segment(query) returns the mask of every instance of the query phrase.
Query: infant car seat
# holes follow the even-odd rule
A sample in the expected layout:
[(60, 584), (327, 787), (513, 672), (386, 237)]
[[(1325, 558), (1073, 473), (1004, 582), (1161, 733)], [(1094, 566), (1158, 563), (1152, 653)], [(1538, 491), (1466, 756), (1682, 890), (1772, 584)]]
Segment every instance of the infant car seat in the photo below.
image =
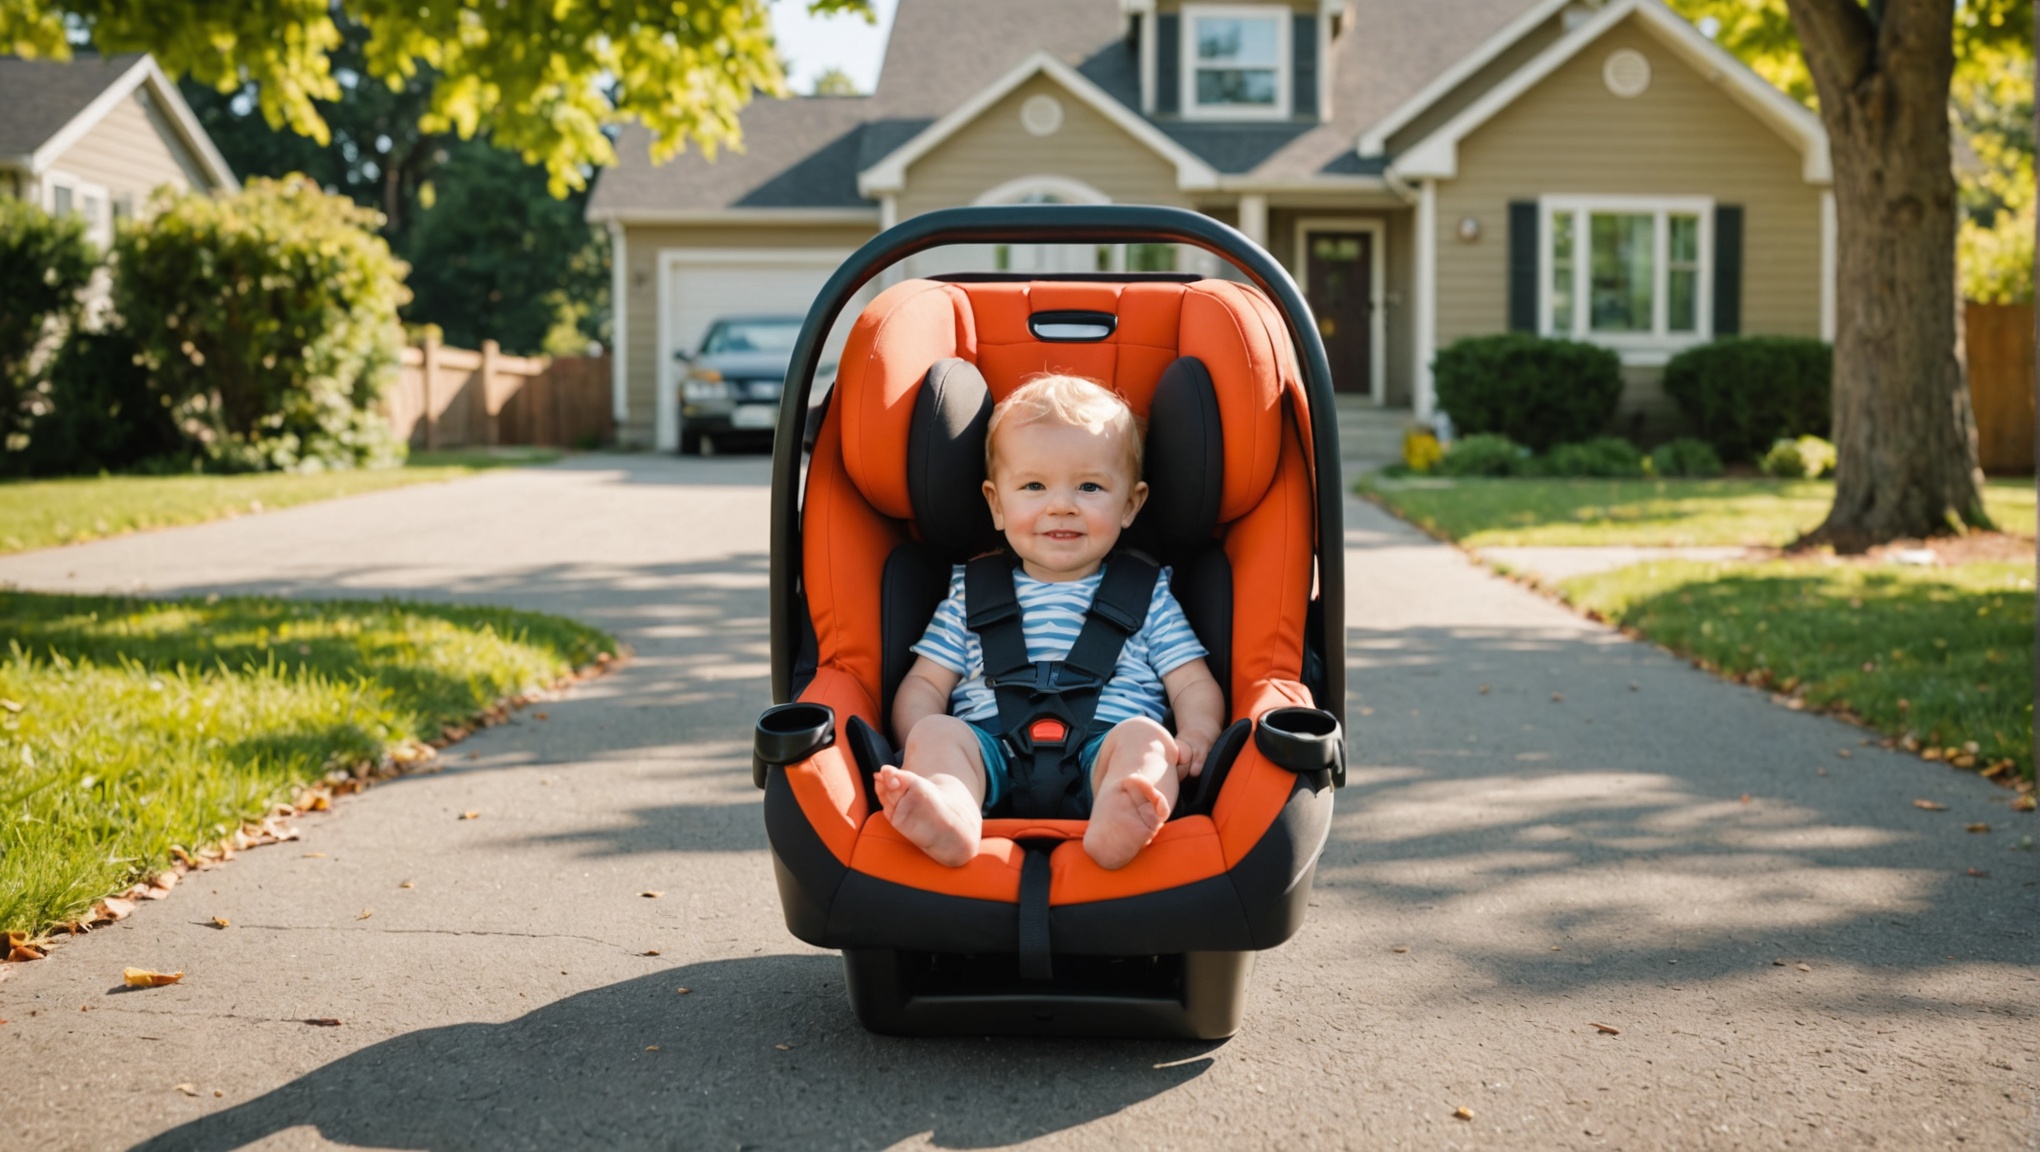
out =
[[(754, 761), (786, 924), (804, 942), (844, 951), (852, 1005), (866, 1028), (895, 1033), (1029, 1033), (1222, 1037), (1238, 1029), (1252, 952), (1281, 944), (1300, 928), (1344, 767), (1339, 482), (1325, 359), (1307, 310), (1281, 267), (1233, 230), (1184, 210), (1114, 207), (960, 209), (912, 219), (871, 242), (838, 272), (811, 312), (786, 390), (775, 459), (773, 653), (776, 706), (759, 719)], [(1092, 378), (1117, 390), (1146, 422), (1148, 502), (1122, 544), (1174, 569), (1174, 589), (1228, 698), (1228, 726), (1156, 839), (1125, 868), (1107, 872), (1084, 854), (1082, 819), (987, 819), (979, 854), (960, 868), (938, 865), (890, 826), (869, 784), (894, 743), (886, 732), (893, 696), (955, 565), (999, 546), (981, 493), (985, 428), (993, 403), (1031, 377), (1051, 370)], [(821, 337), (857, 286), (905, 253), (943, 243), (1080, 241), (1106, 237), (1198, 243), (1231, 259), (1264, 287), (1184, 275), (1060, 276), (964, 275), (902, 281), (877, 296), (855, 321), (812, 442), (801, 498), (802, 418)]]

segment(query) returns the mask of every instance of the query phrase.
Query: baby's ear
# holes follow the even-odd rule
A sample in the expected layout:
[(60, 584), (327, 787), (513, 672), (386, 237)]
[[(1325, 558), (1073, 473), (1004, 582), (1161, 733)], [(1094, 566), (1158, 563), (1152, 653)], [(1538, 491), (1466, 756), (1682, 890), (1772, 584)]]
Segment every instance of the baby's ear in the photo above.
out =
[(1002, 510), (995, 485), (989, 479), (981, 482), (981, 491), (988, 504), (992, 517), (994, 529), (998, 531), (1004, 531)]
[(1149, 495), (1150, 491), (1149, 485), (1144, 481), (1137, 481), (1130, 494), (1128, 510), (1122, 519), (1121, 525), (1122, 529), (1130, 527)]

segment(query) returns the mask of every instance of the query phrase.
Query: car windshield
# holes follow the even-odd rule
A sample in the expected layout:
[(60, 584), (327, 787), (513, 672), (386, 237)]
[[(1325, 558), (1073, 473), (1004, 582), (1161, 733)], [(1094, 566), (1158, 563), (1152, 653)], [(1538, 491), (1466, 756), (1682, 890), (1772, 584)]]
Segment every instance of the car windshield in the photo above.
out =
[(709, 331), (701, 350), (705, 354), (756, 352), (790, 354), (799, 334), (801, 322), (798, 318), (760, 318), (754, 319), (718, 321)]

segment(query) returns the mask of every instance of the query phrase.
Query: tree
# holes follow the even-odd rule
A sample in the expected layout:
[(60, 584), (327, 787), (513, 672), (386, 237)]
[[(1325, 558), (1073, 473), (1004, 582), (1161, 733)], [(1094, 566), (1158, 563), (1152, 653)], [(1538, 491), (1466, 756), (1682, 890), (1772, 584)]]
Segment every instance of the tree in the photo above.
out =
[[(420, 75), (428, 77), (417, 124), (425, 133), (453, 133), (466, 140), (487, 129), (498, 144), (545, 168), (553, 194), (584, 186), (587, 172), (614, 161), (609, 128), (631, 119), (651, 129), (653, 159), (663, 161), (691, 142), (708, 152), (741, 143), (737, 115), (755, 93), (786, 94), (764, 0), (553, 0), (549, 3), (389, 0), (0, 0), (0, 49), (24, 56), (67, 57), (74, 31), (104, 52), (149, 51), (166, 71), (227, 92), (253, 84), (262, 116), (271, 127), (287, 126), (325, 146), (331, 139), (317, 102), (338, 100), (345, 77), (333, 67), (345, 21), (365, 28), (361, 75), (401, 89)], [(815, 13), (859, 12), (872, 19), (869, 0), (809, 0)]]
[(816, 76), (811, 84), (811, 95), (818, 97), (839, 97), (856, 96), (861, 94), (854, 79), (841, 67), (830, 67)]
[(1788, 23), (1780, 20), (1779, 0), (1683, 0), (1687, 14), (1712, 19), (1723, 42), (1770, 63), (1771, 77), (1791, 91), (1796, 85), (1777, 50), (1795, 38), (1831, 144), (1837, 213), (1837, 324), (1834, 403), (1838, 459), (1835, 501), (1825, 522), (1806, 539), (1852, 552), (1885, 540), (1986, 526), (1970, 399), (1956, 356), (1955, 243), (1960, 200), (1953, 170), (1949, 108), (1959, 34), (1968, 60), (2032, 34), (2032, 9), (2009, 0), (1923, 0), (1781, 0)]

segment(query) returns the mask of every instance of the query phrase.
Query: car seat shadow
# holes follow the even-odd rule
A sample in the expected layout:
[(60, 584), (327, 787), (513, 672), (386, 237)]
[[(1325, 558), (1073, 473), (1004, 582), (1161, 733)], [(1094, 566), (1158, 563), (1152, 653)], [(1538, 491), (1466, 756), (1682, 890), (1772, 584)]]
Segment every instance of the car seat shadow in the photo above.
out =
[(1211, 1066), (1218, 1042), (1095, 1042), (1007, 1039), (899, 1040), (860, 1030), (843, 999), (841, 960), (809, 953), (708, 961), (580, 993), (499, 1024), (469, 1023), (413, 1031), (360, 1049), (245, 1103), (181, 1125), (137, 1146), (154, 1152), (240, 1148), (291, 1128), (312, 1127), (326, 1140), (352, 1146), (428, 1149), (789, 1146), (884, 1147), (925, 1132), (941, 1148), (998, 1147), (1080, 1126), (1127, 1109), (1193, 1080)]

